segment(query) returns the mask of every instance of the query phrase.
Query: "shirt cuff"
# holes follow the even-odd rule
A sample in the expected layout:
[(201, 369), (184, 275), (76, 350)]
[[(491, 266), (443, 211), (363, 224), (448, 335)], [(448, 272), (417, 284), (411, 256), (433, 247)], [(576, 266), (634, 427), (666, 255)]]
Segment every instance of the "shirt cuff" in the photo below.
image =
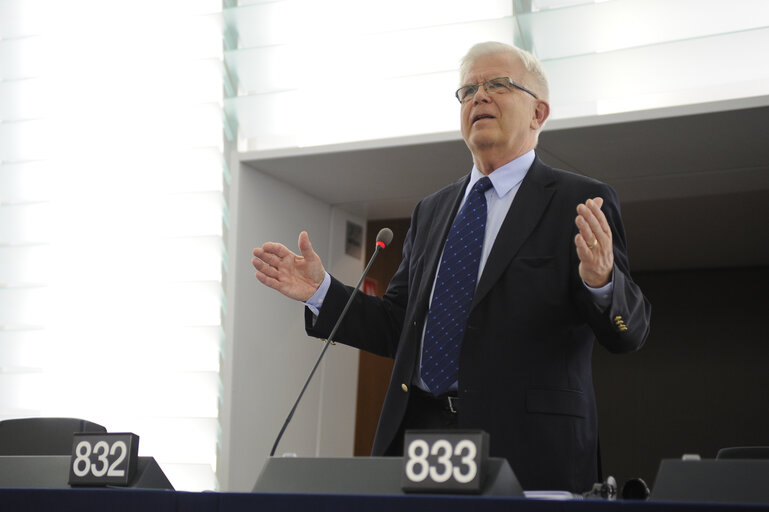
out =
[(613, 284), (614, 270), (613, 268), (610, 281), (602, 287), (594, 288), (583, 281), (583, 284), (591, 295), (595, 304), (604, 312), (611, 304), (613, 293)]
[(314, 295), (312, 296), (304, 303), (316, 317), (319, 315), (319, 311), (327, 294), (330, 287), (331, 279), (329, 272), (325, 272), (324, 279)]

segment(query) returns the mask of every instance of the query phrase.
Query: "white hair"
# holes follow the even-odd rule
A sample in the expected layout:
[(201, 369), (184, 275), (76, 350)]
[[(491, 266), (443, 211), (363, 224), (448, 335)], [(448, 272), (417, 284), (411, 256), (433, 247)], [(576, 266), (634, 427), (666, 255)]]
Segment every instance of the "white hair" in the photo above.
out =
[[(549, 101), (549, 89), (547, 80), (540, 62), (534, 55), (527, 51), (514, 46), (499, 42), (492, 41), (475, 44), (460, 61), (460, 80), (463, 80), (472, 64), (479, 58), (483, 56), (498, 54), (506, 54), (511, 55), (519, 60), (524, 65), (528, 76), (521, 79), (523, 85), (531, 89), (543, 100)], [(514, 79), (517, 77), (509, 77)]]

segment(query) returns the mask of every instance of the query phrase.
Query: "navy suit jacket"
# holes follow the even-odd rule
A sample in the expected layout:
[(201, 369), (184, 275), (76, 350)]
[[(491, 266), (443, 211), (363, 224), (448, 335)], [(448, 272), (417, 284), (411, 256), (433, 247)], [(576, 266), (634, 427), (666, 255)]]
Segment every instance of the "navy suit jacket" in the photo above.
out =
[[(458, 388), (461, 405), (458, 415), (459, 428), (482, 428), (490, 434), (490, 455), (507, 458), (524, 489), (561, 489), (582, 493), (597, 481), (597, 418), (591, 366), (594, 339), (613, 353), (636, 351), (644, 343), (649, 329), (650, 305), (629, 275), (625, 235), (615, 191), (601, 182), (545, 165), (537, 157), (528, 172), (503, 223), (477, 286), (461, 348)], [(373, 445), (373, 455), (385, 455), (401, 425), (415, 377), (422, 334), (435, 273), (446, 237), (469, 178), (465, 178), (422, 200), (413, 212), (401, 263), (382, 300), (358, 293), (334, 340), (396, 360)], [(597, 195), (605, 199), (602, 209), (612, 229), (614, 249), (613, 295), (610, 306), (603, 312), (596, 306), (578, 274), (578, 260), (574, 243), (576, 206)], [(311, 336), (328, 336), (352, 289), (334, 279), (317, 318), (306, 310), (306, 330)]]

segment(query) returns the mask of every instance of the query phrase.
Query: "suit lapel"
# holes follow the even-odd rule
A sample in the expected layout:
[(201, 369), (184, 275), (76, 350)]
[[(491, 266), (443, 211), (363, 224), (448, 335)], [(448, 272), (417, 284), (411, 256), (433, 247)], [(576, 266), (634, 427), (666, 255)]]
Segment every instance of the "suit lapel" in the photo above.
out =
[(553, 179), (548, 167), (541, 163), (537, 157), (529, 170), (520, 187), (497, 236), (479, 281), (471, 306), (471, 311), (483, 298), (498, 280), (505, 269), (535, 228), (550, 202), (554, 189), (550, 186)]
[(426, 312), (429, 304), (429, 298), (435, 278), (435, 274), (448, 232), (456, 214), (468, 181), (469, 181), (469, 174), (455, 183), (447, 194), (445, 199), (439, 202), (435, 211), (428, 220), (431, 224), (427, 241), (423, 265), (423, 271), (417, 298), (417, 303), (423, 306)]

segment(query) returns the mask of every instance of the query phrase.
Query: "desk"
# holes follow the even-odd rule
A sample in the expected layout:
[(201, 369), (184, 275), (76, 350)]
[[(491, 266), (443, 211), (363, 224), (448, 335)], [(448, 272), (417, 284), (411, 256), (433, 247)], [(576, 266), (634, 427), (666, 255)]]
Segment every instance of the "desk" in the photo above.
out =
[(227, 493), (108, 489), (0, 489), (0, 510), (18, 512), (62, 511), (70, 512), (214, 512), (305, 511), (334, 512), (348, 510), (354, 511), (439, 512), (464, 512), (468, 510), (483, 512), (632, 512), (636, 511), (653, 512), (716, 512), (729, 510), (751, 512), (769, 512), (769, 504), (757, 505), (705, 504), (583, 500), (567, 502), (530, 500), (514, 498), (453, 496), (376, 496)]

